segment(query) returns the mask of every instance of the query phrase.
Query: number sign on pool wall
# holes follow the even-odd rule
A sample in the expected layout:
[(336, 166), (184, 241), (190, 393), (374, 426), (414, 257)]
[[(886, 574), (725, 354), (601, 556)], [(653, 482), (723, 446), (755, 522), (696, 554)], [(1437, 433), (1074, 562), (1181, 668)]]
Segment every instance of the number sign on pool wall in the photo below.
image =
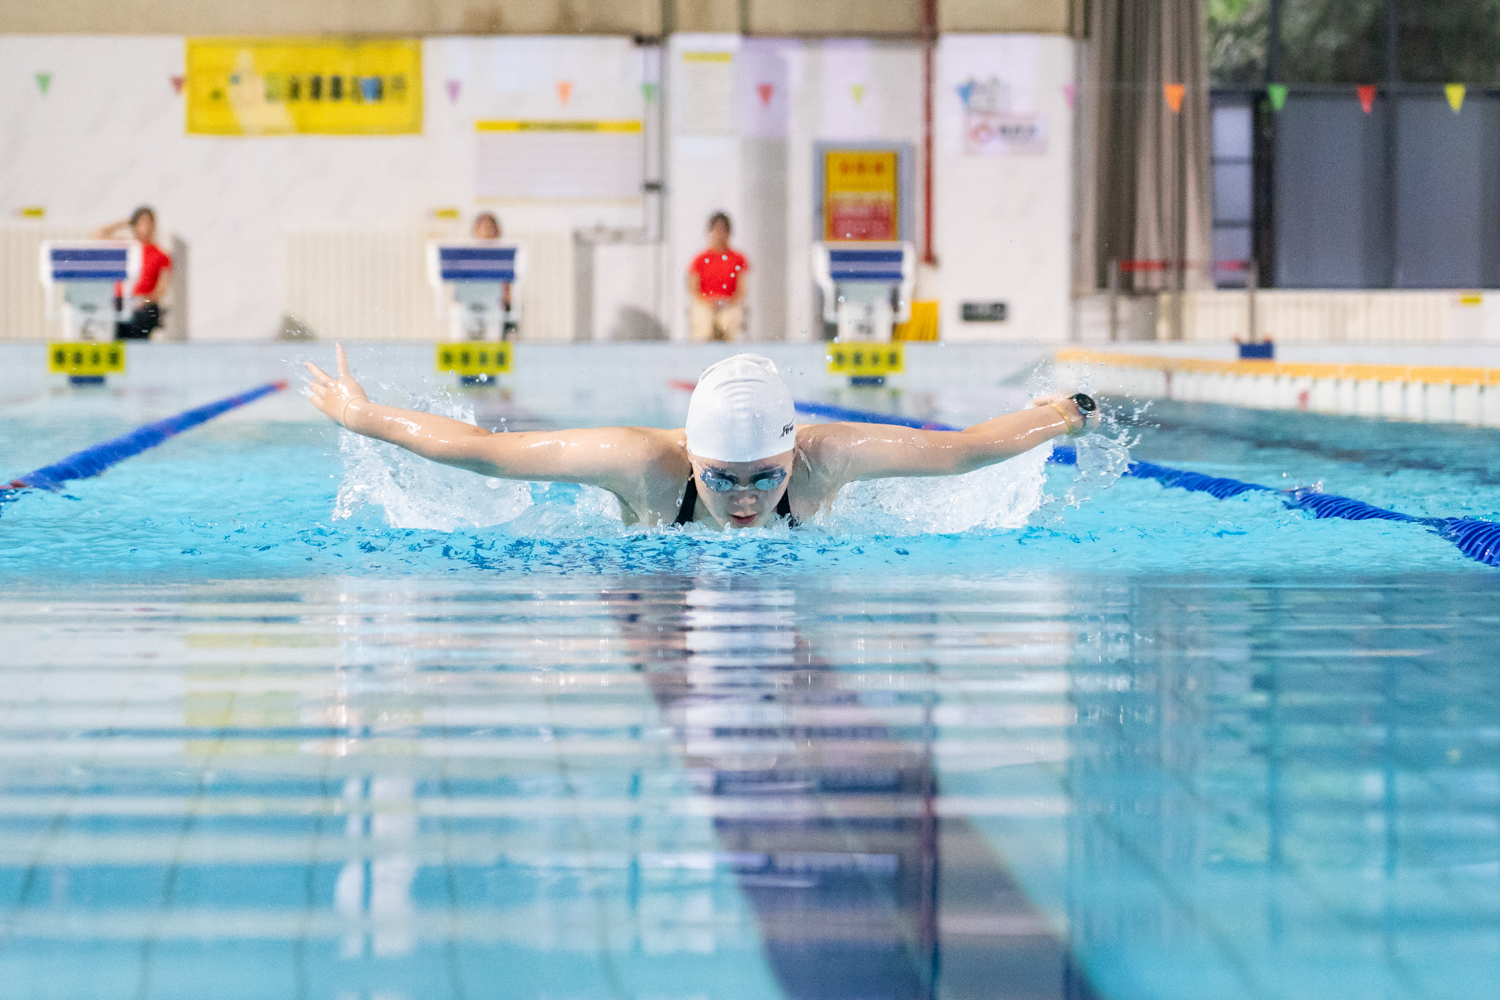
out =
[(898, 171), (898, 153), (893, 150), (830, 149), (824, 155), (823, 239), (830, 241), (861, 240), (892, 241), (901, 240)]
[(509, 373), (512, 369), (512, 358), (510, 344), (487, 342), (467, 342), (441, 343), (436, 345), (436, 369), (438, 373), (454, 373), (466, 377), (489, 376)]
[(343, 41), (320, 39), (189, 39), (186, 44), (186, 132), (201, 135), (284, 135), (288, 134), (365, 135), (417, 134), (422, 131), (423, 114), (420, 40)]
[(878, 343), (863, 344), (835, 343), (829, 346), (826, 356), (829, 373), (856, 376), (875, 376), (891, 374), (900, 374), (904, 372), (904, 345), (899, 343), (882, 344)]
[(122, 373), (125, 369), (125, 345), (114, 343), (67, 342), (48, 343), (48, 372), (80, 376), (96, 376), (112, 373)]

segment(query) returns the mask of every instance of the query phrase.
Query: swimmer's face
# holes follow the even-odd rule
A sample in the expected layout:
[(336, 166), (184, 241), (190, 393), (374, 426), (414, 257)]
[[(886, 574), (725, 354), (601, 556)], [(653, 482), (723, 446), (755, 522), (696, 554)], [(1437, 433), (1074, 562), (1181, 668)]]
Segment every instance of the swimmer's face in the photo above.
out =
[[(723, 462), (690, 455), (699, 500), (720, 527), (741, 528), (764, 525), (775, 519), (775, 510), (789, 483), (792, 471), (794, 452), (790, 450), (780, 455), (751, 462)], [(715, 490), (710, 483), (723, 483), (727, 480), (734, 488), (723, 491)], [(771, 489), (758, 489), (754, 484), (758, 481), (764, 484), (772, 480), (777, 480)]]
[(476, 220), (473, 233), (474, 237), (480, 239), (496, 239), (501, 235), (497, 221), (488, 215), (483, 215)]

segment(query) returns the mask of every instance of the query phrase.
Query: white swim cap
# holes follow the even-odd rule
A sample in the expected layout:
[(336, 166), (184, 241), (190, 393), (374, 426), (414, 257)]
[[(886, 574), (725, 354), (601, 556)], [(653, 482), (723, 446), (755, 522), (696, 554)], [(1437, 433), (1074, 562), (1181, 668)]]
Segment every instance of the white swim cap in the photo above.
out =
[(772, 361), (762, 356), (747, 353), (734, 356), (714, 364), (702, 373), (690, 400), (686, 423), (687, 449), (697, 457), (725, 462), (750, 462), (792, 451), (796, 440), (795, 408), (791, 394)]

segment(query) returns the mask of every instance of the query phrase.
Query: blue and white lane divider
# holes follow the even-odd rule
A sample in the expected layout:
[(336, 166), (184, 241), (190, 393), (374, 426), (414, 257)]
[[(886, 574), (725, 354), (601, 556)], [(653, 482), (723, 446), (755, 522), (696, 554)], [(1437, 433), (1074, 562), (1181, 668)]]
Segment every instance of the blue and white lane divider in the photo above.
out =
[[(1276, 495), (1288, 508), (1307, 510), (1317, 519), (1334, 518), (1357, 521), (1374, 519), (1420, 524), (1456, 545), (1465, 556), (1487, 565), (1500, 567), (1500, 523), (1472, 518), (1424, 517), (1378, 507), (1354, 499), (1303, 488), (1288, 490), (1161, 466), (1150, 462), (1132, 461), (1123, 474), (1131, 477), (1154, 480), (1165, 486), (1206, 493), (1218, 499), (1225, 499), (1249, 492), (1262, 492)], [(797, 411), (847, 421), (895, 424), (923, 429), (956, 431), (964, 429), (956, 426), (842, 407), (795, 401)], [(1052, 464), (1077, 465), (1077, 450), (1072, 444), (1056, 444), (1048, 460)]]
[(69, 480), (97, 476), (113, 465), (157, 445), (178, 434), (201, 424), (228, 411), (287, 388), (288, 382), (283, 380), (265, 384), (239, 394), (221, 399), (138, 428), (130, 433), (76, 452), (59, 462), (33, 471), (16, 478), (7, 486), (0, 487), (0, 502), (14, 498), (14, 492), (29, 488), (57, 491)]

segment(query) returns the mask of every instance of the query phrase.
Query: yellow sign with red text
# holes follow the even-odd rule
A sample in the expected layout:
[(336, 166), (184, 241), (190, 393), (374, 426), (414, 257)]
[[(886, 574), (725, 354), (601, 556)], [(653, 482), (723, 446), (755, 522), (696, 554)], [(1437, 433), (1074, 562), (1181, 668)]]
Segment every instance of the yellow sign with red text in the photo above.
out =
[(237, 39), (188, 39), (186, 44), (186, 133), (200, 135), (373, 135), (420, 134), (423, 118), (420, 40)]
[(868, 240), (885, 241), (900, 241), (897, 152), (889, 150), (831, 150), (826, 152), (824, 166), (823, 239), (830, 241)]

